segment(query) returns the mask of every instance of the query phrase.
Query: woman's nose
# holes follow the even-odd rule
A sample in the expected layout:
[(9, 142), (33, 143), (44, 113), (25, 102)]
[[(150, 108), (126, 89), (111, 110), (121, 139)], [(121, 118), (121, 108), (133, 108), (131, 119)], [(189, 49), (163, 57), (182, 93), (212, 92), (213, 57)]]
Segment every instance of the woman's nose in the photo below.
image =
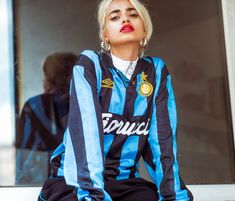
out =
[(130, 21), (126, 15), (125, 17), (123, 17), (122, 23), (124, 24), (125, 23), (129, 23)]
[(126, 18), (122, 20), (123, 25), (125, 23), (131, 22), (130, 21), (130, 20)]

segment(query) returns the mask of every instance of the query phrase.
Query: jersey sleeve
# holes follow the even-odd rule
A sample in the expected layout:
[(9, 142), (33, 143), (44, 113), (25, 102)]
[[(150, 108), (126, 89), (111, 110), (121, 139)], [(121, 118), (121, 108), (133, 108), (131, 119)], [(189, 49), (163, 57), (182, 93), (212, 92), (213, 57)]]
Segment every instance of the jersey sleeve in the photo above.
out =
[(31, 124), (32, 126), (31, 118), (29, 114), (30, 109), (29, 106), (28, 102), (26, 102), (23, 107), (20, 117), (17, 121), (17, 127), (16, 144), (15, 142), (16, 148), (25, 148), (28, 146), (26, 145), (29, 137), (32, 131)]
[(112, 200), (104, 190), (103, 171), (104, 171), (103, 150), (103, 132), (101, 112), (99, 101), (99, 81), (100, 67), (98, 64), (98, 55), (92, 51), (83, 51), (79, 57), (78, 61), (74, 67), (70, 91), (70, 105), (68, 122), (68, 126), (65, 133), (65, 144), (64, 167), (64, 175), (67, 185), (71, 185), (75, 187), (78, 199), (79, 200), (95, 200), (99, 201), (104, 200)]
[(179, 167), (177, 159), (176, 129), (177, 127), (177, 118), (176, 105), (172, 86), (171, 82), (171, 78), (166, 67), (164, 63), (161, 59), (154, 59), (155, 66), (156, 70), (156, 85), (154, 97), (153, 101), (154, 101), (148, 140), (146, 144), (145, 149), (143, 154), (143, 158), (145, 162), (146, 167), (158, 189), (159, 196), (159, 200), (164, 201), (184, 201), (193, 200), (192, 194), (186, 187), (180, 177), (179, 172)]

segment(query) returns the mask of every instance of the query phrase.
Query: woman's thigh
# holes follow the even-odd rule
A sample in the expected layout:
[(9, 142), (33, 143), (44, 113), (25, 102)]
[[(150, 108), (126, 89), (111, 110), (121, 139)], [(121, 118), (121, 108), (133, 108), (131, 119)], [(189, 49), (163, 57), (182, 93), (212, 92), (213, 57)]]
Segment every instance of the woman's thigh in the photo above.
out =
[(65, 182), (64, 178), (48, 178), (50, 179), (46, 180), (41, 191), (38, 201), (77, 201), (77, 197), (75, 193), (74, 192), (74, 187), (70, 186), (68, 186)]
[(139, 178), (131, 178), (133, 179), (128, 179), (116, 181), (111, 181), (105, 182), (105, 189), (109, 194), (112, 197), (113, 201), (141, 201), (145, 200), (152, 201), (156, 201), (158, 200), (157, 189), (154, 184), (143, 179)]
[[(133, 179), (128, 179), (116, 181), (111, 181), (105, 182), (105, 189), (109, 194), (114, 201), (141, 201), (145, 200), (152, 201), (157, 201), (158, 199), (157, 193), (157, 189), (154, 184), (143, 179), (137, 178), (131, 178)], [(74, 193), (74, 187), (68, 186), (65, 182), (64, 178), (49, 178), (44, 184), (39, 197), (38, 201), (77, 201), (76, 193)]]

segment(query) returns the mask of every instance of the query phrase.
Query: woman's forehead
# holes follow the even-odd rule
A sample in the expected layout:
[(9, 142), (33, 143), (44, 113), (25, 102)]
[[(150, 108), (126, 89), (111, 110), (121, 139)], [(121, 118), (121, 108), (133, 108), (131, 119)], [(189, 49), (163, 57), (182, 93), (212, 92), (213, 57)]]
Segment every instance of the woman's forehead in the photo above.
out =
[(119, 11), (124, 10), (128, 11), (131, 10), (135, 9), (132, 4), (131, 4), (129, 0), (113, 0), (110, 4), (108, 8), (107, 7), (107, 12), (108, 16), (111, 12), (116, 11), (116, 13), (119, 9)]

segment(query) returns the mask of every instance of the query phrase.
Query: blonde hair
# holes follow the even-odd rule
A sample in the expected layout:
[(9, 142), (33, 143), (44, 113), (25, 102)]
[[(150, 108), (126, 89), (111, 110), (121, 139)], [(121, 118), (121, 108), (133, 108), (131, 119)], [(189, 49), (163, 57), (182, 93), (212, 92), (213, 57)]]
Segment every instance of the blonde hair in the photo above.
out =
[[(151, 37), (153, 29), (153, 28), (150, 15), (149, 15), (148, 11), (144, 5), (138, 0), (129, 0), (140, 16), (143, 21), (146, 33), (146, 40), (149, 41)], [(99, 37), (103, 42), (103, 33), (105, 28), (106, 22), (105, 20), (107, 8), (108, 8), (110, 4), (113, 0), (102, 0), (99, 5), (98, 12), (99, 33)]]

